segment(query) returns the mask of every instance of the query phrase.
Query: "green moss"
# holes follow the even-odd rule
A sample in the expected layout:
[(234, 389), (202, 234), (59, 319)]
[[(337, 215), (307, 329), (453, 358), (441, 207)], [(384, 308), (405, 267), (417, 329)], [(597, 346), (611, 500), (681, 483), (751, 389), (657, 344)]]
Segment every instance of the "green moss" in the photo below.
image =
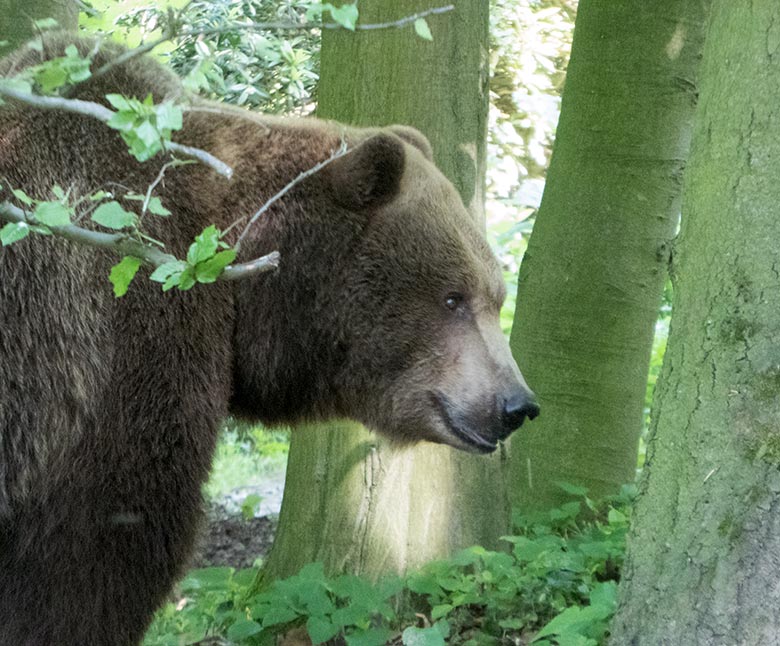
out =
[(776, 366), (771, 369), (756, 373), (751, 380), (752, 399), (757, 403), (765, 403), (776, 399), (780, 393), (780, 366)]
[(751, 338), (759, 332), (762, 326), (754, 321), (737, 316), (724, 318), (720, 326), (719, 333), (720, 340), (726, 343), (743, 343)]
[(762, 423), (754, 417), (751, 421), (752, 429), (751, 433), (743, 437), (744, 448), (744, 456), (751, 462), (759, 460), (776, 466), (780, 466), (780, 429), (773, 425)]

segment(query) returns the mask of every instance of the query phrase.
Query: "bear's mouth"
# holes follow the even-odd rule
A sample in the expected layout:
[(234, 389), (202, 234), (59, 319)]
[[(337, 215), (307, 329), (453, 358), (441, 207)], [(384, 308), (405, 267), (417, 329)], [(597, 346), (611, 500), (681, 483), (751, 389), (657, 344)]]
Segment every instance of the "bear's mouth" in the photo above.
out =
[[(488, 439), (468, 427), (464, 422), (462, 414), (443, 393), (433, 391), (430, 395), (433, 403), (445, 425), (459, 441), (467, 446), (466, 450), (471, 450), (479, 453), (486, 454), (494, 452), (498, 445), (498, 438)], [(464, 448), (460, 446), (455, 448)]]

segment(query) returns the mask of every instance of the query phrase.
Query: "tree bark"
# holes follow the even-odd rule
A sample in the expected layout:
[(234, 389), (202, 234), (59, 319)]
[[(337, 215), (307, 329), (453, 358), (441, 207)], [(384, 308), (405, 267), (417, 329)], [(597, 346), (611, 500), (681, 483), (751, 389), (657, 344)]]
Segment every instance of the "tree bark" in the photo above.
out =
[[(266, 567), (266, 577), (290, 575), (307, 562), (322, 560), (331, 572), (347, 571), (371, 576), (402, 571), (476, 542), (494, 548), (507, 529), (509, 515), (503, 471), (503, 456), (485, 458), (426, 443), (412, 448), (397, 449), (352, 422), (300, 428), (293, 431), (284, 501), (277, 538)], [(366, 32), (325, 31), (323, 38), (318, 115), (358, 125), (410, 124), (421, 130), (432, 143), (437, 164), (454, 183), (477, 218), (482, 218), (488, 95), (488, 0), (459, 3), (455, 11), (428, 19), (434, 41), (422, 40), (411, 28)], [(361, 22), (383, 22), (411, 15), (431, 5), (420, 0), (363, 0), (360, 4)]]
[(675, 295), (669, 343), (654, 410), (653, 433), (631, 536), (612, 644), (673, 645), (777, 644), (780, 640), (780, 469), (780, 319), (776, 295), (780, 292), (780, 222), (777, 211), (780, 200), (780, 82), (780, 8), (776, 3), (715, 1), (702, 69), (701, 96), (687, 178), (682, 230), (674, 255)]
[(6, 45), (0, 46), (0, 56), (14, 49), (36, 35), (34, 20), (46, 18), (53, 18), (57, 20), (60, 27), (64, 29), (76, 30), (78, 22), (78, 4), (73, 0), (0, 0), (0, 41), (7, 41)]
[(518, 299), (511, 344), (530, 386), (537, 392), (543, 414), (512, 440), (512, 496), (521, 510), (546, 509), (560, 504), (566, 495), (557, 485), (560, 480), (586, 486), (595, 497), (618, 491), (621, 484), (634, 480), (652, 339), (678, 215), (682, 173), (688, 153), (692, 119), (696, 102), (696, 71), (700, 59), (708, 2), (700, 0), (621, 0), (617, 2), (580, 1), (561, 114), (543, 202), (519, 274)]

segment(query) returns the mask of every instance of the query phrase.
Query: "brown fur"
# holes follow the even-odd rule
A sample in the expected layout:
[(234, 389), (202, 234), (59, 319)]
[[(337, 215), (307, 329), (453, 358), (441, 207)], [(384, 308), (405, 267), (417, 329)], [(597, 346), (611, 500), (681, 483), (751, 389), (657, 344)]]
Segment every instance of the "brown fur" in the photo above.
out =
[[(136, 279), (125, 298), (114, 299), (106, 276), (116, 256), (37, 235), (3, 250), (0, 260), (0, 644), (23, 646), (129, 646), (138, 643), (153, 613), (188, 560), (200, 509), (200, 487), (207, 477), (219, 422), (230, 411), (270, 423), (349, 416), (403, 441), (426, 439), (486, 451), (511, 430), (500, 416), (508, 392), (526, 391), (496, 325), (504, 290), (497, 264), (450, 183), (435, 169), (425, 137), (410, 129), (350, 130), (325, 121), (268, 119), (198, 103), (175, 140), (208, 150), (236, 169), (230, 183), (200, 164), (170, 171), (157, 192), (174, 215), (168, 218), (147, 217), (149, 231), (181, 258), (195, 235), (212, 222), (223, 229), (255, 210), (296, 175), (329, 155), (344, 135), (355, 150), (295, 188), (259, 221), (241, 249), (244, 261), (278, 248), (283, 257), (279, 271), (237, 283), (223, 283), (164, 293), (144, 276)], [(100, 189), (145, 191), (160, 169), (162, 157), (142, 165), (132, 160), (115, 132), (89, 118), (8, 104), (0, 109), (0, 183), (42, 198), (55, 182), (81, 195)], [(149, 60), (139, 60), (78, 88), (77, 98), (102, 102), (109, 91), (159, 100), (183, 94), (177, 79)], [(38, 61), (39, 53), (28, 49), (0, 62), (1, 75)], [(443, 305), (451, 292), (464, 294), (464, 305), (452, 311)], [(92, 69), (118, 53), (105, 44)], [(475, 446), (453, 427), (488, 439)], [(56, 38), (46, 44), (54, 56), (66, 42)]]

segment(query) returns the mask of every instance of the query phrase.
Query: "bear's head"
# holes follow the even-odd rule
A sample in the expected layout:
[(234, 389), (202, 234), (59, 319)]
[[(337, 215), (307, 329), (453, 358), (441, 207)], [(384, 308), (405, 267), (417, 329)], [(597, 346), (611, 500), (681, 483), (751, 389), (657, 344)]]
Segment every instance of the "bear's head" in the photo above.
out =
[(368, 427), (403, 442), (428, 440), (475, 452), (490, 452), (526, 419), (535, 417), (540, 410), (514, 361), (499, 325), (499, 312), (506, 293), (497, 260), (454, 187), (433, 164), (429, 144), (419, 132), (401, 126), (365, 133), (349, 152), (297, 187), (289, 204), (270, 215), (265, 227), (255, 238), (257, 254), (276, 247), (283, 257), (279, 272), (241, 284), (237, 298), (237, 352), (234, 409), (269, 423), (344, 417), (354, 418)]

